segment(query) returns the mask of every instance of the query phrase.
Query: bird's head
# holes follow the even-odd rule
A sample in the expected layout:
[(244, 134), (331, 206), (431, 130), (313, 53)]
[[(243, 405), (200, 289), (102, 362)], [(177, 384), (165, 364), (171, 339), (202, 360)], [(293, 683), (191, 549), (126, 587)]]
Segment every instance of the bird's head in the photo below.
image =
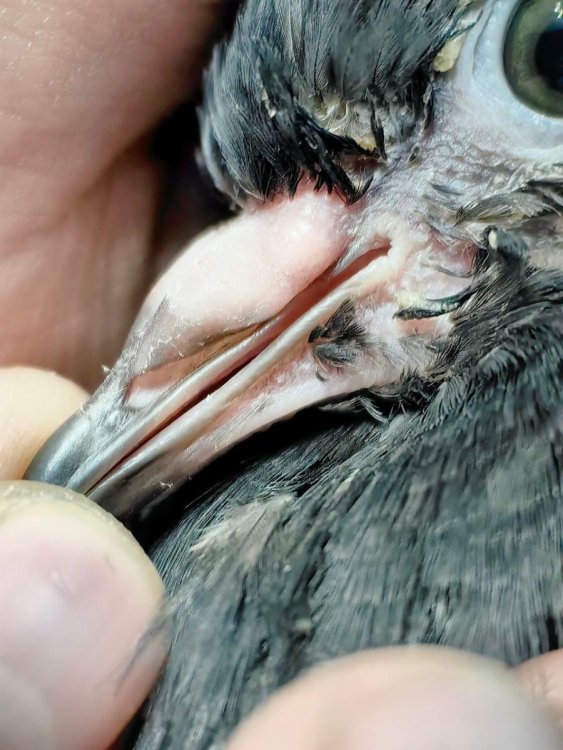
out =
[(377, 392), (399, 382), (406, 372), (428, 368), (455, 324), (455, 313), (475, 291), (475, 255), (486, 226), (494, 224), (519, 235), (528, 245), (535, 265), (563, 264), (563, 6), (560, 0), (487, 0), (481, 3), (445, 0), (247, 0), (230, 40), (217, 49), (206, 79), (201, 121), (203, 161), (215, 184), (239, 208), (237, 217), (203, 235), (182, 253), (154, 287), (145, 302), (118, 361), (89, 402), (44, 446), (27, 475), (81, 490), (122, 516), (162, 498), (181, 482), (238, 441), (310, 405), (332, 401), (357, 391)]

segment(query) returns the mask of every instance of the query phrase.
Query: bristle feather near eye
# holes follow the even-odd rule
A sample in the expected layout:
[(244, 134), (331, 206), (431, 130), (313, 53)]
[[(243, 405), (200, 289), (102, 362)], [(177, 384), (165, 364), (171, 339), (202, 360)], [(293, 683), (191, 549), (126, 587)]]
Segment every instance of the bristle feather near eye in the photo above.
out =
[(342, 158), (354, 154), (385, 160), (392, 147), (403, 148), (405, 139), (418, 136), (432, 119), (432, 63), (438, 51), (457, 30), (461, 14), (454, 0), (397, 0), (374, 3), (369, 0), (360, 0), (351, 6), (338, 0), (248, 0), (230, 41), (215, 54), (206, 82), (204, 103), (201, 113), (203, 158), (216, 187), (239, 203), (248, 195), (267, 198), (281, 191), (293, 192), (304, 173), (312, 176), (318, 186), (337, 191), (351, 203), (362, 196), (366, 186), (358, 187), (342, 164)]

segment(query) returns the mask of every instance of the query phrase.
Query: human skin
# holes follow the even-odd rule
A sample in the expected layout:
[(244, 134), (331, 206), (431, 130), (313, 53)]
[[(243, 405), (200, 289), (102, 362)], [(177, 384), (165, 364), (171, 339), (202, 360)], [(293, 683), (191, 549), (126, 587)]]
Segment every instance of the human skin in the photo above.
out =
[[(56, 0), (4, 0), (0, 17), (0, 256), (3, 271), (0, 313), (5, 323), (0, 340), (0, 410), (0, 480), (0, 531), (0, 748), (42, 748), (104, 750), (112, 743), (154, 683), (166, 652), (165, 631), (150, 641), (139, 658), (135, 649), (163, 605), (164, 589), (150, 561), (123, 528), (89, 501), (56, 488), (17, 482), (39, 445), (81, 402), (86, 392), (70, 381), (51, 374), (54, 370), (89, 388), (99, 380), (101, 363), (112, 362), (154, 273), (158, 248), (154, 240), (160, 201), (160, 176), (147, 147), (149, 134), (199, 80), (202, 51), (223, 7), (218, 0)], [(485, 748), (485, 740), (497, 749), (507, 736), (539, 750), (560, 746), (554, 728), (563, 709), (563, 660), (560, 653), (549, 654), (511, 674), (485, 661), (447, 651), (404, 648), (360, 655), (315, 672), (282, 691), (245, 723), (232, 740), (232, 750), (252, 750), (259, 747), (342, 748)], [(467, 726), (484, 727), (485, 738), (468, 733)], [(46, 369), (21, 369), (22, 364)]]

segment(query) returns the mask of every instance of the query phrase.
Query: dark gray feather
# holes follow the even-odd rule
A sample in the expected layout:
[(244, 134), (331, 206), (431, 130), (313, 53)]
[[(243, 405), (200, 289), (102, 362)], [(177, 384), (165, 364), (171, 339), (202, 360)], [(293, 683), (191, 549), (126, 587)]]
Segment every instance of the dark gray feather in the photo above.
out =
[[(231, 40), (217, 49), (206, 80), (205, 103), (201, 114), (202, 148), (205, 164), (218, 188), (239, 203), (247, 193), (263, 199), (282, 190), (294, 192), (303, 173), (311, 175), (318, 185), (337, 190), (350, 201), (358, 198), (368, 184), (353, 184), (342, 162), (350, 156), (384, 157), (394, 143), (404, 144), (419, 125), (427, 123), (431, 105), (431, 62), (441, 47), (458, 29), (459, 13), (453, 0), (396, 0), (343, 2), (339, 0), (249, 0), (241, 13)], [(359, 129), (368, 146), (354, 135)]]
[(459, 312), (455, 331), (429, 374), (406, 379), (384, 425), (366, 421), (319, 424), (316, 436), (296, 434), (283, 451), (274, 446), (270, 454), (261, 436), (258, 457), (202, 498), (191, 497), (192, 509), (155, 552), (155, 558), (174, 596), (175, 638), (167, 671), (151, 705), (139, 748), (218, 748), (240, 720), (267, 695), (311, 664), (366, 647), (408, 643), (433, 643), (469, 649), (514, 664), (558, 646), (563, 631), (562, 513), (563, 398), (561, 383), (563, 352), (563, 277), (561, 272), (530, 269), (522, 259), (520, 245), (500, 234), (500, 257), (484, 256), (477, 293)]

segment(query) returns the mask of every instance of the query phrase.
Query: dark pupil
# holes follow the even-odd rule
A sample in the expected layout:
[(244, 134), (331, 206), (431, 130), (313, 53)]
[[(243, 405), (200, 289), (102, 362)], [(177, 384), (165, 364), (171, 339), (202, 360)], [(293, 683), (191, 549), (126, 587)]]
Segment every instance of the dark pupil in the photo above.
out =
[(563, 92), (563, 19), (558, 19), (550, 24), (538, 38), (535, 54), (535, 63), (538, 74), (544, 79), (548, 86), (557, 91)]

